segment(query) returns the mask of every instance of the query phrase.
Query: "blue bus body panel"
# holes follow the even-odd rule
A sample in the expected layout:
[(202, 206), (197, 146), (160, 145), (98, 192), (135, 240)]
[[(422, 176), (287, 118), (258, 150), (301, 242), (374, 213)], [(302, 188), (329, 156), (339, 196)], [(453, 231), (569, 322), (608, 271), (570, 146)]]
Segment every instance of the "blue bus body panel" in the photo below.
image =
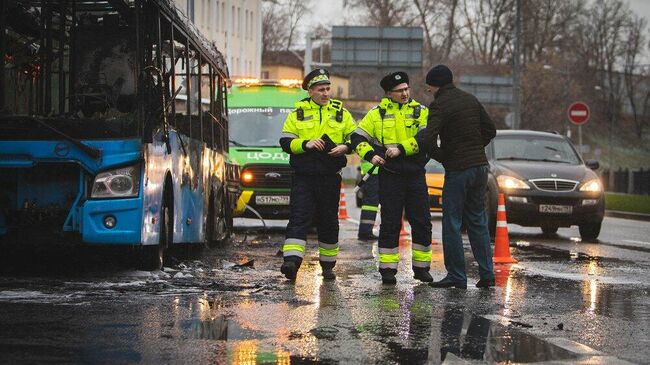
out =
[[(126, 140), (95, 140), (81, 142), (102, 151), (99, 159), (93, 159), (68, 141), (45, 140), (27, 141), (0, 141), (0, 168), (15, 172), (15, 180), (17, 187), (14, 198), (16, 203), (37, 201), (40, 208), (65, 202), (68, 196), (75, 197), (73, 205), (65, 204), (62, 208), (70, 210), (62, 231), (79, 232), (82, 242), (94, 244), (129, 244), (136, 245), (142, 242), (142, 229), (143, 193), (142, 182), (139, 196), (134, 198), (93, 200), (88, 198), (86, 179), (91, 181), (97, 173), (119, 167), (142, 163), (142, 142), (138, 139)], [(30, 178), (28, 182), (24, 177), (31, 176), (20, 173), (21, 169), (39, 169), (39, 166), (51, 166), (46, 171), (55, 170), (53, 174), (38, 179)], [(81, 170), (74, 182), (60, 177), (58, 172), (78, 164)], [(112, 215), (117, 219), (118, 225), (111, 229), (104, 227), (103, 220), (106, 215)]]
[(103, 170), (113, 167), (140, 160), (142, 155), (142, 143), (136, 139), (123, 140), (83, 141), (82, 143), (100, 150), (102, 155), (97, 161), (86, 154), (68, 141), (41, 140), (37, 141), (0, 141), (0, 168), (32, 167), (39, 162), (54, 162), (73, 161), (79, 163), (85, 170), (94, 175)]

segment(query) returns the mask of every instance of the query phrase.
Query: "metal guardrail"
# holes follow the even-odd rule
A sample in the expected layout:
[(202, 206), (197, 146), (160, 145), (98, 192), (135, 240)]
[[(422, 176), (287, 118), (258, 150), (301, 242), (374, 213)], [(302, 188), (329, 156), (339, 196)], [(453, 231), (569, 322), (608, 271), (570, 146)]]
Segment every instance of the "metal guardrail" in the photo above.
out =
[(645, 169), (641, 168), (637, 170), (619, 168), (618, 170), (604, 170), (601, 174), (601, 180), (606, 191), (631, 194), (646, 195), (650, 195), (650, 168)]

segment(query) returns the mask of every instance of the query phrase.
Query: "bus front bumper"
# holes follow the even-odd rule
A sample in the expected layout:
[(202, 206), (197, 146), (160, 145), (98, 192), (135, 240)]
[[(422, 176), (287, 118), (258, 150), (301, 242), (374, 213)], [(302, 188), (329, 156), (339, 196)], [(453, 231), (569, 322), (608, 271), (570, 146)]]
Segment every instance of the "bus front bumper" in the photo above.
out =
[(89, 244), (132, 245), (140, 244), (141, 240), (142, 224), (143, 215), (141, 198), (133, 198), (131, 199), (91, 200), (85, 202), (79, 212), (82, 218), (81, 223), (81, 229), (82, 241)]

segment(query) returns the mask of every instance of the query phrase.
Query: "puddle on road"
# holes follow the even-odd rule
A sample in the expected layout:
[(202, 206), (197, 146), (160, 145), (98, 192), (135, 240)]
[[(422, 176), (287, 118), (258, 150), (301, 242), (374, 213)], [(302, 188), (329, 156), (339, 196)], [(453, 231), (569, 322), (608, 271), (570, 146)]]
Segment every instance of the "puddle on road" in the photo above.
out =
[(450, 353), (467, 360), (478, 360), (492, 362), (508, 362), (523, 363), (577, 359), (576, 355), (564, 349), (524, 332), (511, 327), (506, 327), (495, 323), (485, 318), (474, 315), (456, 307), (447, 306), (445, 309), (440, 328), (439, 345), (440, 361), (444, 361), (446, 357)]
[[(211, 312), (209, 307), (197, 318), (185, 320), (183, 326), (185, 333), (193, 338), (219, 342), (233, 364), (298, 363), (334, 363), (338, 361), (310, 356), (347, 341), (361, 341), (368, 361), (373, 361), (373, 357), (380, 353), (382, 361), (401, 363), (425, 363), (431, 360), (435, 363), (443, 362), (450, 353), (469, 361), (527, 363), (578, 359), (577, 355), (516, 328), (505, 326), (473, 314), (456, 303), (448, 304), (442, 309), (438, 309), (423, 318), (431, 318), (430, 322), (416, 321), (410, 324), (408, 333), (389, 332), (393, 314), (389, 312), (385, 313), (387, 321), (376, 323), (367, 319), (350, 327), (350, 323), (340, 323), (333, 325), (319, 325), (306, 318), (298, 328), (304, 329), (299, 333), (291, 332), (284, 321), (289, 314), (301, 309), (271, 304), (249, 303), (245, 307), (254, 307), (252, 317), (245, 311), (236, 310), (230, 315), (204, 316)], [(300, 304), (307, 315), (310, 304)], [(334, 358), (345, 358), (345, 353), (338, 353)]]

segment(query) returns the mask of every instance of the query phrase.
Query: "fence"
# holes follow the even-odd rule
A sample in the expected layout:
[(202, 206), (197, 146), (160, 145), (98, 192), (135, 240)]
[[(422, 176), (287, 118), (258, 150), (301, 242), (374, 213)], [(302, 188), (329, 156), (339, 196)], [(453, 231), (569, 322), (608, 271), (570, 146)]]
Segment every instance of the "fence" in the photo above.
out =
[(624, 169), (620, 168), (617, 170), (604, 170), (601, 175), (601, 180), (606, 191), (613, 192), (633, 194), (646, 195), (650, 194), (650, 168), (644, 170), (643, 168), (636, 171), (629, 169)]

